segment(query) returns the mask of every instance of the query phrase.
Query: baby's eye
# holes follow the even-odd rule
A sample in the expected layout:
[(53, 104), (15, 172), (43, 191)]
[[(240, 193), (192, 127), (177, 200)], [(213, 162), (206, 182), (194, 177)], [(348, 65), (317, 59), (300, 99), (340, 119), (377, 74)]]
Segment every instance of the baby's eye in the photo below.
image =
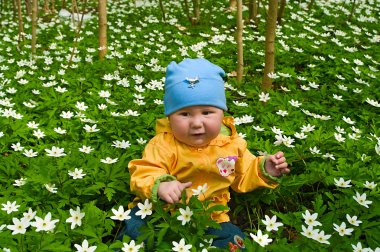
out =
[(181, 116), (185, 116), (185, 117), (190, 115), (190, 113), (186, 112), (181, 112), (180, 114)]
[(209, 115), (213, 113), (212, 111), (203, 111), (202, 114), (205, 115)]

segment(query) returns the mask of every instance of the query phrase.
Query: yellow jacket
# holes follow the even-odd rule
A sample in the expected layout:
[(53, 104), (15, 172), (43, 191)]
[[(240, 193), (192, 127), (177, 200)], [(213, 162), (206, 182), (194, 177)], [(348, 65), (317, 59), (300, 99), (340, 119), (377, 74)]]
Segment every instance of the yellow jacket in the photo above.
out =
[[(192, 186), (186, 190), (187, 196), (190, 197), (194, 194), (192, 190), (207, 183), (208, 190), (199, 199), (211, 199), (217, 204), (227, 205), (230, 198), (229, 186), (235, 191), (241, 193), (248, 192), (260, 187), (275, 188), (277, 183), (269, 179), (262, 173), (264, 157), (256, 157), (248, 151), (246, 141), (238, 136), (232, 117), (225, 117), (223, 123), (231, 130), (231, 134), (228, 136), (220, 134), (214, 139), (210, 143), (207, 147), (199, 148), (189, 146), (176, 140), (171, 131), (167, 118), (157, 120), (156, 131), (156, 136), (150, 140), (144, 150), (142, 159), (136, 159), (131, 161), (128, 166), (130, 171), (131, 179), (130, 183), (131, 191), (138, 196), (134, 201), (133, 205), (138, 201), (148, 199), (157, 200), (157, 190), (159, 182), (176, 179), (181, 182), (192, 182)], [(225, 222), (230, 221), (226, 211), (213, 213), (211, 217), (218, 222)]]

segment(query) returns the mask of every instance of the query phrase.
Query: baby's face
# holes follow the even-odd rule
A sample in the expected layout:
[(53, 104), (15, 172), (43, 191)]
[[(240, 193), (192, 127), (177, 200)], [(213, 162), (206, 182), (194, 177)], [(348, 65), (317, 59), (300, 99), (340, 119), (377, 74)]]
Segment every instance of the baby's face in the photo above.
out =
[(170, 115), (169, 116), (170, 125), (173, 133), (177, 140), (191, 146), (198, 147), (203, 147), (208, 145), (212, 139), (218, 136), (220, 131), (224, 115), (223, 114), (223, 110), (212, 106), (190, 106), (177, 111)]

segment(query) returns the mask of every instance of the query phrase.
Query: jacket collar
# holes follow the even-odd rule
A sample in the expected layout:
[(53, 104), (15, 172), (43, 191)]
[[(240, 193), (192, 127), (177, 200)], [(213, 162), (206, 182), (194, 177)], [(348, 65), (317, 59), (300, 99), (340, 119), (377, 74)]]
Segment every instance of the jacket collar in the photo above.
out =
[[(237, 133), (233, 118), (231, 117), (224, 117), (223, 120), (223, 124), (231, 130), (231, 134), (230, 136), (219, 134), (216, 138), (211, 141), (209, 145), (220, 146), (222, 146), (228, 143), (233, 139), (239, 137)], [(161, 118), (163, 119), (158, 119), (156, 122), (156, 134), (164, 133), (168, 133), (172, 134), (172, 131), (169, 122), (168, 118)]]

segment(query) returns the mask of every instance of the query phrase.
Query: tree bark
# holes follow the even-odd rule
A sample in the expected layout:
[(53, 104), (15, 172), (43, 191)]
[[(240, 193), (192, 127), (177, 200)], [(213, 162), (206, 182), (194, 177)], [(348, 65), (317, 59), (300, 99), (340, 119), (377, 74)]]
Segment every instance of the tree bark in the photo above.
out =
[(32, 0), (32, 33), (31, 46), (32, 54), (35, 54), (36, 52), (37, 31), (37, 26), (38, 8), (38, 0)]
[(31, 4), (30, 0), (25, 0), (26, 10), (26, 15), (30, 17), (31, 15)]
[(159, 0), (159, 5), (162, 13), (163, 21), (166, 22), (166, 15), (165, 10), (163, 5), (162, 0)]
[(314, 0), (310, 0), (310, 1), (307, 7), (307, 10), (310, 11), (314, 3)]
[(351, 21), (355, 11), (356, 4), (356, 0), (353, 0), (352, 6), (351, 9), (350, 15), (348, 19), (348, 21), (352, 22)]
[(51, 0), (51, 12), (54, 13), (55, 13), (55, 0)]
[(18, 14), (18, 22), (19, 26), (18, 33), (18, 45), (20, 48), (20, 44), (23, 39), (24, 41), (24, 37), (23, 22), (22, 15), (21, 4), (21, 0), (17, 0)]
[(275, 35), (276, 25), (278, 6), (278, 0), (269, 0), (269, 6), (266, 24), (265, 48), (265, 63), (264, 74), (262, 82), (261, 89), (265, 91), (271, 89), (272, 85), (272, 79), (267, 74), (274, 73), (275, 57)]
[(242, 5), (243, 5), (242, 0), (237, 0), (237, 32), (236, 36), (237, 42), (237, 56), (238, 60), (237, 65), (237, 81), (240, 82), (242, 81), (244, 69), (243, 49), (243, 24)]
[(195, 25), (199, 23), (200, 17), (200, 5), (199, 0), (193, 0), (193, 11), (192, 24)]
[(98, 23), (99, 29), (98, 33), (99, 43), (99, 58), (100, 60), (104, 60), (104, 58), (107, 52), (107, 0), (98, 0), (98, 15), (99, 13), (98, 19)]
[(281, 0), (280, 5), (280, 6), (277, 17), (277, 23), (280, 25), (281, 24), (283, 15), (284, 15), (286, 3), (286, 0)]
[(237, 0), (229, 0), (229, 10), (233, 11), (236, 10), (237, 6)]
[(45, 14), (49, 14), (50, 11), (49, 6), (49, 1), (48, 0), (44, 0), (44, 5), (43, 10)]

